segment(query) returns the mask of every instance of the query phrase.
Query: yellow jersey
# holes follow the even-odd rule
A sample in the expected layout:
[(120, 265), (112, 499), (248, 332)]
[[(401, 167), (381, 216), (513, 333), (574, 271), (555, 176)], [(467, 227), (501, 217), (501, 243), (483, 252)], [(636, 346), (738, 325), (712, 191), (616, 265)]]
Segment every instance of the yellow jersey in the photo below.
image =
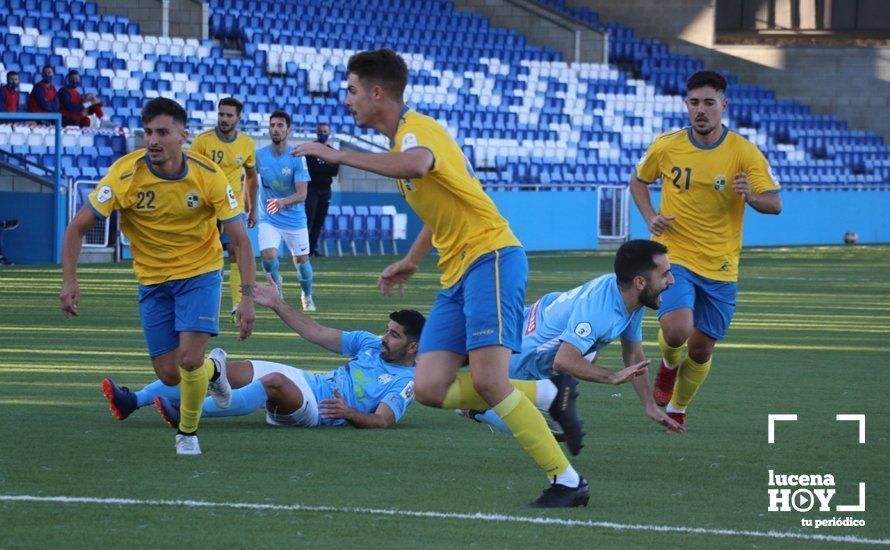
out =
[(438, 267), (442, 270), (441, 283), (446, 289), (458, 282), (470, 264), (484, 254), (508, 246), (522, 246), (512, 232), (507, 221), (501, 216), (492, 200), (484, 191), (471, 165), (458, 145), (438, 122), (405, 107), (401, 117), (395, 138), (390, 145), (391, 152), (402, 152), (418, 148), (428, 149), (434, 155), (434, 164), (429, 173), (422, 178), (397, 180), (398, 190), (432, 233), (432, 243), (439, 251)]
[(106, 218), (116, 209), (119, 213), (121, 230), (130, 241), (135, 274), (140, 284), (149, 285), (188, 278), (220, 269), (222, 265), (222, 251), (216, 219), (226, 221), (239, 217), (242, 211), (232, 188), (219, 168), (208, 159), (191, 151), (183, 151), (184, 166), (182, 174), (174, 178), (168, 178), (155, 172), (144, 149), (139, 149), (121, 158), (110, 167), (108, 172), (89, 196), (89, 205), (98, 216)]
[(647, 184), (662, 179), (662, 192), (659, 213), (676, 217), (666, 231), (652, 238), (668, 247), (671, 262), (681, 265), (703, 277), (726, 282), (737, 281), (739, 257), (742, 245), (743, 220), (746, 203), (732, 188), (734, 176), (741, 172), (746, 173), (753, 193), (778, 192), (779, 186), (766, 159), (757, 147), (738, 134), (724, 127), (722, 136), (714, 145), (707, 147), (697, 144), (690, 128), (661, 134), (651, 145), (635, 169), (638, 179)]
[(256, 164), (254, 142), (252, 138), (236, 130), (235, 135), (232, 139), (228, 140), (223, 139), (216, 128), (202, 133), (195, 137), (191, 146), (191, 150), (210, 159), (221, 168), (236, 195), (239, 205), (244, 210), (243, 168), (254, 168)]

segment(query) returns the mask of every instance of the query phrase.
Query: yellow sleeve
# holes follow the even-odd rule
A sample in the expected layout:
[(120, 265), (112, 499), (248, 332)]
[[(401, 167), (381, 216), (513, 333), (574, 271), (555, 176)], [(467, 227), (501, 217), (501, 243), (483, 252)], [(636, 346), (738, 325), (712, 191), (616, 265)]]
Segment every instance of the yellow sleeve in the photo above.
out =
[(778, 191), (780, 186), (778, 181), (774, 177), (770, 166), (767, 160), (760, 150), (752, 144), (749, 144), (745, 158), (744, 170), (748, 177), (749, 182), (753, 191), (758, 194), (773, 191)]
[(221, 221), (225, 222), (236, 218), (242, 214), (242, 208), (240, 207), (235, 194), (225, 175), (220, 171), (211, 172), (207, 171), (205, 182), (207, 188), (207, 196), (215, 212), (216, 217)]
[(197, 153), (208, 157), (209, 159), (210, 156), (206, 150), (206, 141), (207, 140), (203, 139), (203, 134), (197, 136), (193, 141), (189, 149)]
[(426, 124), (414, 123), (406, 123), (400, 128), (395, 140), (395, 152), (405, 152), (414, 149), (425, 149), (431, 153), (434, 158), (432, 172), (436, 171), (438, 167), (435, 150), (438, 138), (436, 129)]
[(246, 142), (247, 149), (245, 153), (243, 167), (248, 169), (256, 167), (255, 149), (254, 142), (252, 138), (248, 138)]
[(649, 184), (653, 183), (662, 177), (662, 173), (660, 168), (661, 160), (661, 140), (656, 139), (650, 146), (644, 155), (637, 163), (634, 170), (638, 179), (644, 183)]
[(112, 168), (93, 190), (90, 194), (88, 198), (89, 205), (96, 215), (103, 219), (108, 218), (114, 210), (119, 208), (118, 194), (121, 189), (120, 169), (113, 165)]

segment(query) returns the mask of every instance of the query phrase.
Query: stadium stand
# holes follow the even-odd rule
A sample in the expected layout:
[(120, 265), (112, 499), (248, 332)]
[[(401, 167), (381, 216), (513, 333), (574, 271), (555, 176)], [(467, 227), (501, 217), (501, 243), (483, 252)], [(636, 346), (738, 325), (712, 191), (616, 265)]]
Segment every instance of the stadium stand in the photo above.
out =
[[(632, 166), (657, 133), (687, 125), (681, 98), (685, 77), (703, 66), (698, 59), (671, 53), (665, 43), (636, 37), (632, 28), (602, 22), (590, 9), (569, 7), (563, 0), (545, 0), (541, 3), (610, 33), (610, 64), (568, 63), (550, 49), (530, 45), (517, 32), (494, 28), (480, 15), (458, 11), (446, 0), (371, 0), (361, 3), (308, 0), (283, 2), (209, 1), (211, 41), (140, 35), (139, 26), (121, 17), (99, 14), (96, 4), (86, 1), (0, 0), (0, 10), (8, 14), (0, 26), (3, 42), (0, 71), (19, 70), (26, 94), (37, 68), (48, 63), (62, 76), (69, 67), (82, 71), (84, 87), (108, 98), (106, 111), (113, 128), (65, 129), (63, 168), (68, 179), (93, 179), (103, 175), (111, 161), (126, 149), (131, 131), (140, 127), (139, 112), (143, 100), (160, 95), (177, 98), (187, 107), (194, 128), (214, 123), (216, 100), (232, 93), (245, 100), (246, 122), (257, 128), (272, 109), (284, 105), (292, 111), (295, 126), (310, 125), (321, 119), (332, 122), (340, 136), (357, 135), (385, 147), (385, 138), (360, 131), (341, 105), (346, 61), (354, 51), (386, 44), (404, 53), (412, 71), (408, 102), (436, 118), (459, 138), (487, 188), (567, 188), (626, 183)], [(738, 83), (730, 74), (728, 125), (758, 145), (767, 155), (779, 180), (786, 186), (867, 188), (890, 184), (890, 151), (880, 136), (848, 128), (845, 122), (831, 116), (815, 115), (798, 101), (779, 99), (770, 90)], [(23, 127), (0, 124), (0, 147), (41, 165), (51, 162), (47, 133)], [(365, 215), (361, 224), (341, 228), (336, 218), (331, 229), (364, 236), (379, 230)], [(228, 57), (219, 43), (240, 47), (241, 57)]]

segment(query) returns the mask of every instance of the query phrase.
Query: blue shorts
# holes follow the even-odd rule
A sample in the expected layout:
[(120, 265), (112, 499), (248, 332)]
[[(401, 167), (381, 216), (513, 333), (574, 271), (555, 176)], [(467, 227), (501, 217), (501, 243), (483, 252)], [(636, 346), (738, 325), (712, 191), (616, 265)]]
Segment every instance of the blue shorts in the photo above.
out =
[(438, 351), (450, 351), (463, 355), (474, 349), (497, 345), (504, 346), (517, 353), (521, 348), (523, 314), (528, 267), (525, 251), (520, 247), (507, 247), (485, 254), (474, 261), (456, 284), (438, 293), (426, 321), (420, 340), (419, 353)]
[(179, 347), (179, 332), (196, 332), (216, 335), (219, 331), (218, 319), (221, 295), (221, 279), (219, 271), (214, 271), (186, 279), (170, 281), (154, 285), (139, 285), (139, 301), (141, 321), (150, 358), (170, 352)]
[(694, 327), (714, 339), (721, 340), (728, 329), (735, 309), (738, 286), (736, 282), (718, 281), (700, 276), (686, 268), (676, 264), (671, 264), (671, 270), (676, 283), (661, 294), (662, 302), (658, 310), (659, 318), (669, 312), (683, 308), (689, 308), (693, 310)]
[(217, 222), (217, 226), (220, 236), (220, 244), (226, 245), (232, 242), (229, 236), (225, 231), (225, 223), (221, 221)]

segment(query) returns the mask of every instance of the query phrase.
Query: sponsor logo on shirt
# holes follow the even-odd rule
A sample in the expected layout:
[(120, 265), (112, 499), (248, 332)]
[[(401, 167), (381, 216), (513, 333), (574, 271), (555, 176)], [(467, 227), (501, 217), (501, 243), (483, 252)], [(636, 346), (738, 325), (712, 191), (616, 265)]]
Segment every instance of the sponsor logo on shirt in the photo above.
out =
[(391, 374), (386, 373), (379, 376), (378, 375), (377, 383), (381, 385), (383, 385), (388, 383), (395, 377)]
[(292, 173), (292, 169), (290, 167), (286, 167), (282, 169), (281, 173), (284, 175), (289, 175)]
[(532, 305), (529, 315), (529, 319), (527, 323), (525, 332), (525, 336), (529, 335), (536, 331), (536, 317), (538, 309), (540, 304), (540, 299)]

